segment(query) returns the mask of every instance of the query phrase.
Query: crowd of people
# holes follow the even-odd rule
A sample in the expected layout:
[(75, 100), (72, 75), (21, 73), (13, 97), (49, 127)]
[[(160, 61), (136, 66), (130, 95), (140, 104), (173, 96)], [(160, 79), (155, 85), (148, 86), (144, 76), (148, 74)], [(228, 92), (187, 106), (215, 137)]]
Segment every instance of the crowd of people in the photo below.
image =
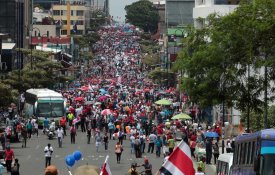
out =
[[(122, 154), (124, 149), (123, 145), (128, 144), (125, 140), (129, 140), (132, 154), (139, 158), (146, 152), (166, 159), (172, 153), (177, 141), (184, 140), (190, 147), (192, 156), (199, 161), (199, 170), (205, 172), (204, 160), (207, 164), (211, 164), (212, 150), (214, 150), (214, 164), (219, 154), (218, 138), (215, 144), (213, 144), (213, 138), (207, 139), (204, 134), (210, 131), (216, 132), (221, 137), (221, 132), (218, 125), (210, 128), (197, 124), (194, 117), (192, 121), (180, 120), (171, 120), (171, 117), (182, 112), (182, 105), (181, 98), (174, 88), (161, 87), (148, 79), (143, 69), (142, 58), (142, 51), (139, 42), (141, 39), (138, 31), (133, 25), (127, 25), (106, 26), (97, 32), (102, 39), (92, 46), (96, 53), (96, 57), (80, 77), (61, 91), (67, 103), (67, 113), (58, 122), (54, 122), (57, 126), (56, 135), (59, 147), (62, 147), (62, 140), (64, 136), (70, 135), (72, 145), (77, 142), (77, 132), (83, 132), (87, 133), (87, 143), (91, 144), (91, 137), (95, 137), (95, 145), (98, 152), (103, 146), (105, 150), (113, 148), (108, 148), (108, 143), (112, 141), (117, 142), (115, 146), (114, 151), (117, 157), (117, 163), (120, 163)], [(13, 129), (17, 135), (18, 139), (22, 140), (22, 147), (26, 147), (27, 139), (32, 137), (34, 132), (38, 136), (38, 120), (34, 117), (31, 119), (19, 122), (17, 118), (14, 119), (16, 124)], [(53, 151), (52, 145), (47, 145), (44, 150), (46, 159), (45, 166), (51, 165), (51, 154)], [(141, 166), (145, 166), (145, 175), (152, 175), (152, 166), (146, 158), (145, 163)], [(172, 102), (170, 105), (156, 105), (155, 101), (159, 100), (164, 98)], [(206, 148), (206, 155), (201, 157), (195, 153), (197, 148)], [(43, 128), (50, 128), (52, 121), (46, 118), (43, 122)], [(0, 139), (3, 149), (5, 149), (7, 139)], [(134, 174), (139, 164), (131, 167), (130, 173)], [(5, 163), (9, 164), (8, 156)], [(7, 170), (11, 172), (10, 167), (7, 166)], [(6, 134), (10, 131), (7, 129)]]

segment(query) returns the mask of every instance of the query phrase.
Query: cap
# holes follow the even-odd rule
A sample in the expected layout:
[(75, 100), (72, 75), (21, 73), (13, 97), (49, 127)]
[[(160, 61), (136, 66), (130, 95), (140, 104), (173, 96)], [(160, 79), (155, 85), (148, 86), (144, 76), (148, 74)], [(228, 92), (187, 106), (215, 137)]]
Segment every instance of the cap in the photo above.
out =
[(51, 165), (47, 167), (46, 167), (45, 171), (45, 175), (47, 174), (54, 175), (58, 175), (58, 172), (56, 166), (52, 165)]

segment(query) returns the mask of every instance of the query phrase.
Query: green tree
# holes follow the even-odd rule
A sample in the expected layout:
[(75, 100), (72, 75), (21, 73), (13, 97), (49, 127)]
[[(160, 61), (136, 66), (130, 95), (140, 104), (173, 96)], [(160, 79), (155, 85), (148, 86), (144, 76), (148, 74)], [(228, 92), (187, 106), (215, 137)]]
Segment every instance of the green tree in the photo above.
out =
[(3, 83), (0, 83), (0, 107), (7, 107), (10, 103), (15, 102), (16, 104), (16, 98), (18, 95), (18, 91), (14, 90), (10, 90), (12, 89), (11, 86), (8, 85)]
[[(258, 113), (262, 112), (264, 101), (262, 97), (263, 92), (267, 89), (273, 91), (270, 84), (274, 79), (274, 58), (274, 52), (275, 20), (274, 16), (275, 8), (275, 1), (271, 0), (254, 0), (252, 4), (251, 1), (243, 1), (237, 9), (232, 14), (222, 17), (217, 14), (210, 15), (208, 18), (209, 23), (206, 28), (200, 29), (194, 29), (190, 30), (189, 35), (184, 41), (185, 47), (179, 55), (175, 65), (173, 69), (182, 71), (187, 76), (183, 79), (182, 87), (190, 96), (193, 101), (198, 103), (203, 106), (209, 106), (224, 103), (228, 106), (236, 105), (242, 112), (247, 111), (247, 116), (249, 116), (249, 111), (253, 111)], [(261, 71), (265, 67), (267, 67), (266, 75)], [(272, 100), (274, 98), (271, 93), (268, 100)]]
[(159, 15), (157, 10), (153, 5), (153, 3), (147, 0), (142, 0), (135, 2), (125, 7), (126, 13), (126, 18), (128, 22), (143, 29), (146, 32), (154, 33), (157, 31), (158, 25)]
[[(58, 74), (63, 68), (63, 67), (60, 62), (56, 62), (49, 58), (51, 54), (50, 52), (46, 52), (35, 50), (31, 51), (30, 49), (21, 49), (22, 52), (25, 57), (28, 58), (29, 62), (25, 64), (24, 68), (23, 69), (19, 71), (19, 70), (12, 71), (8, 78), (3, 82), (9, 85), (13, 88), (18, 90), (19, 91), (24, 91), (30, 88), (51, 88), (57, 83), (63, 83), (68, 80), (67, 79), (67, 78), (63, 76)], [(32, 55), (32, 63), (30, 62), (31, 58)]]

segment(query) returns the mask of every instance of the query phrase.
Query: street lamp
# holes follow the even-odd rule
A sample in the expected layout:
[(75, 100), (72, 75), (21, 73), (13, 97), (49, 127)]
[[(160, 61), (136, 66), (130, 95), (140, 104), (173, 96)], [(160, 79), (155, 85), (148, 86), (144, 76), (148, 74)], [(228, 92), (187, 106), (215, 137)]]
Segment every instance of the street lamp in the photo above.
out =
[[(29, 43), (31, 50), (31, 71), (33, 68), (33, 62), (32, 51), (33, 47), (32, 42), (32, 37), (33, 37), (32, 33), (35, 29), (36, 30), (38, 31), (38, 33), (39, 31), (38, 36), (40, 36), (40, 30), (40, 29), (36, 27), (32, 27), (28, 28), (30, 27), (26, 27), (28, 32), (27, 31), (28, 35), (26, 38), (27, 39), (29, 39)], [(35, 31), (35, 38), (36, 36), (36, 32), (37, 31)]]

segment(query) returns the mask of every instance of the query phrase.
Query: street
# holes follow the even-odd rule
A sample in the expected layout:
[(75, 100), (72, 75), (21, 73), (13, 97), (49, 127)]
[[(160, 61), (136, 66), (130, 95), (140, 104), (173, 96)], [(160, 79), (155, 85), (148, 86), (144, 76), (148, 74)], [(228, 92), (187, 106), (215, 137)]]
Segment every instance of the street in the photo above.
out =
[[(64, 159), (67, 155), (71, 154), (77, 150), (81, 151), (82, 155), (82, 160), (76, 162), (74, 166), (70, 170), (74, 171), (78, 166), (87, 164), (90, 165), (95, 165), (99, 167), (103, 165), (106, 155), (110, 155), (109, 161), (110, 167), (113, 175), (122, 175), (126, 174), (130, 167), (132, 162), (133, 163), (143, 164), (143, 159), (140, 158), (136, 159), (134, 154), (131, 154), (130, 149), (130, 144), (129, 140), (124, 140), (123, 144), (124, 150), (122, 156), (122, 160), (120, 164), (116, 164), (116, 156), (114, 152), (115, 142), (116, 144), (117, 140), (109, 140), (109, 148), (106, 152), (104, 149), (104, 145), (101, 146), (99, 153), (96, 153), (95, 144), (94, 138), (92, 139), (91, 144), (87, 144), (86, 133), (78, 131), (76, 139), (76, 144), (70, 144), (70, 136), (65, 136), (62, 149), (58, 147), (57, 139), (52, 140), (48, 140), (47, 136), (43, 134), (41, 130), (38, 137), (34, 135), (32, 137), (27, 143), (27, 148), (22, 148), (20, 143), (15, 143), (11, 144), (11, 147), (14, 151), (15, 157), (19, 159), (20, 167), (20, 175), (40, 174), (44, 173), (45, 160), (43, 151), (45, 146), (50, 142), (53, 147), (54, 151), (52, 159), (52, 164), (57, 165), (60, 174), (64, 175), (68, 174), (68, 170)], [(159, 158), (156, 157), (155, 154), (150, 154), (146, 153), (142, 157), (148, 157), (151, 164), (153, 168), (153, 173), (157, 172), (157, 170), (161, 167), (163, 160), (163, 155)], [(214, 174), (215, 169), (215, 165), (206, 165), (206, 174), (210, 175)], [(194, 161), (194, 169), (198, 166)], [(143, 171), (143, 167), (139, 167), (140, 172)], [(146, 146), (145, 153), (147, 148)]]
[[(27, 143), (27, 148), (21, 148), (21, 143), (11, 144), (11, 147), (14, 151), (15, 157), (19, 159), (20, 167), (21, 170), (20, 175), (40, 174), (44, 173), (45, 160), (44, 155), (44, 148), (48, 143), (52, 144), (54, 150), (52, 159), (52, 163), (58, 167), (59, 173), (63, 175), (68, 174), (67, 167), (64, 158), (68, 155), (73, 153), (74, 151), (79, 150), (82, 152), (82, 159), (78, 162), (71, 168), (72, 172), (78, 166), (87, 164), (91, 165), (95, 165), (99, 167), (103, 165), (106, 155), (110, 155), (109, 161), (110, 167), (113, 175), (117, 175), (126, 174), (130, 167), (131, 163), (135, 162), (139, 164), (143, 163), (143, 158), (136, 159), (134, 155), (130, 153), (130, 144), (129, 140), (125, 140), (123, 143), (124, 150), (122, 155), (122, 159), (120, 164), (116, 164), (116, 156), (114, 152), (114, 148), (117, 140), (109, 140), (109, 148), (106, 152), (104, 149), (104, 145), (101, 145), (100, 152), (96, 154), (95, 143), (94, 139), (91, 140), (91, 144), (87, 144), (86, 133), (77, 132), (76, 144), (70, 144), (70, 136), (67, 135), (63, 141), (63, 147), (58, 149), (58, 144), (57, 139), (52, 140), (48, 140), (47, 136), (40, 131), (40, 134), (38, 138), (33, 135), (31, 139)], [(161, 166), (164, 157), (156, 158), (155, 154), (148, 154), (146, 153), (142, 155), (149, 158), (149, 160), (153, 167), (153, 172), (156, 172)], [(142, 167), (139, 167), (140, 171), (143, 171)], [(145, 150), (147, 150), (147, 146)]]

